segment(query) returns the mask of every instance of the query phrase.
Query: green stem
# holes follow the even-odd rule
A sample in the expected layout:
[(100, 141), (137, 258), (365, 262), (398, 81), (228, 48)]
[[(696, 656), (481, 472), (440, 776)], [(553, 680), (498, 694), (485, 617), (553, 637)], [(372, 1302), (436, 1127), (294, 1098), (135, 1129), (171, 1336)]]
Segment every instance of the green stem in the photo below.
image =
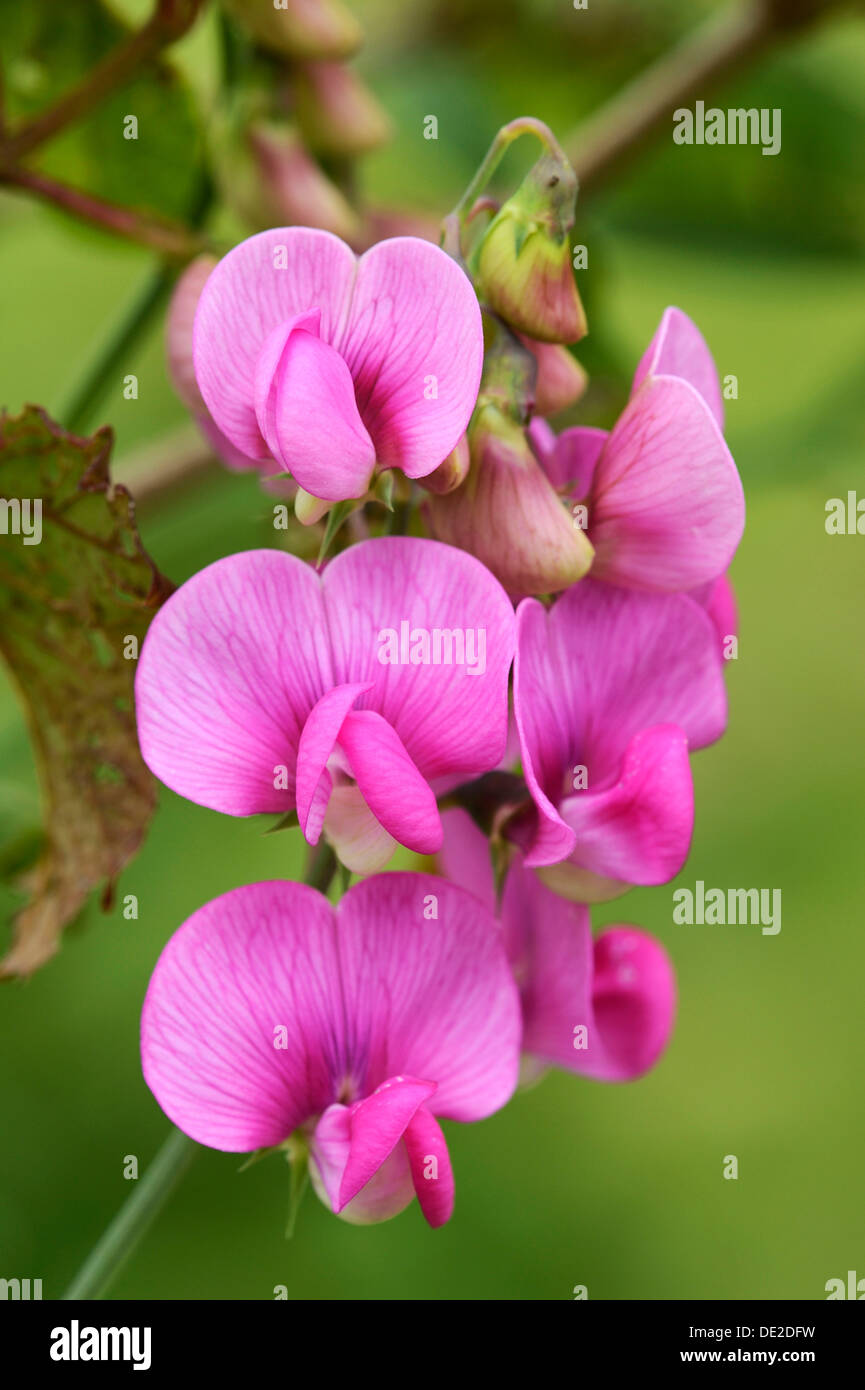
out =
[(167, 299), (176, 274), (174, 268), (161, 263), (149, 270), (120, 316), (109, 327), (64, 399), (53, 412), (55, 418), (70, 432), (77, 433), (85, 427), (91, 413), (116, 375), (118, 365)]
[(174, 1127), (130, 1196), (91, 1253), (63, 1296), (64, 1301), (99, 1300), (160, 1212), (189, 1166), (199, 1146)]
[(564, 154), (550, 129), (541, 121), (532, 117), (521, 117), (513, 120), (500, 129), (465, 192), (454, 210), (460, 221), (464, 223), (476, 200), (488, 184), (510, 145), (524, 134), (532, 134), (539, 140), (547, 152), (563, 159)]
[[(161, 260), (149, 268), (130, 300), (116, 320), (112, 322), (77, 378), (53, 413), (55, 418), (71, 432), (80, 432), (86, 425), (89, 416), (116, 376), (116, 368), (167, 301), (181, 265)], [(190, 236), (194, 236), (203, 222), (212, 203), (213, 189), (209, 179), (203, 177), (195, 192), (190, 214), (191, 229)], [(190, 254), (194, 254), (195, 242), (190, 242)]]

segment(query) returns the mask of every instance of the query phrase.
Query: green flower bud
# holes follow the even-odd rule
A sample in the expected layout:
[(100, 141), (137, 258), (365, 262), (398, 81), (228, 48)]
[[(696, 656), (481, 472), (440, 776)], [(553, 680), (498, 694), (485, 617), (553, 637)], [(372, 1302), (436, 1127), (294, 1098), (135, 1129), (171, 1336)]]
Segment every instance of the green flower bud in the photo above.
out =
[(572, 168), (562, 157), (546, 153), (531, 169), (519, 189), (498, 211), (469, 259), (480, 297), (514, 329), (546, 343), (568, 343), (578, 341), (587, 331), (585, 315), (573, 275), (569, 235), (574, 219), (577, 184)]
[(463, 485), (444, 496), (431, 496), (425, 504), (425, 512), (436, 538), (473, 553), (494, 573), (512, 598), (562, 591), (582, 578), (591, 567), (594, 551), (584, 531), (576, 525), (533, 454), (522, 426), (494, 403), (481, 404), (469, 429), (470, 469)]

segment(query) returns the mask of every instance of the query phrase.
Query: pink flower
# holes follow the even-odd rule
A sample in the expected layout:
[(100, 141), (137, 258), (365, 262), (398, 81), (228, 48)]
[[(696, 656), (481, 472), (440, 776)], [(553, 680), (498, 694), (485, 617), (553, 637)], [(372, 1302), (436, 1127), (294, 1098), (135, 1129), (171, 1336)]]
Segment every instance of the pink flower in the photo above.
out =
[(476, 559), (431, 540), (393, 537), (364, 541), (337, 556), (321, 574), (287, 553), (265, 550), (225, 557), (194, 576), (157, 612), (142, 650), (136, 682), (138, 728), (143, 758), (162, 782), (194, 802), (231, 815), (296, 811), (307, 841), (316, 844), (323, 829), (345, 864), (361, 873), (382, 867), (398, 843), (422, 854), (435, 853), (441, 842), (441, 821), (431, 783), (452, 785), (498, 765), (507, 734), (507, 684), (514, 643), (515, 614), (501, 587)]
[(203, 288), (194, 324), (194, 370), (203, 400), (217, 427), (241, 453), (254, 459), (273, 458), (309, 493), (329, 501), (365, 496), (375, 468), (400, 468), (410, 479), (426, 476), (446, 458), (464, 433), (477, 396), (483, 353), (480, 311), (472, 286), (462, 270), (440, 249), (420, 239), (401, 237), (376, 244), (359, 259), (340, 239), (320, 230), (295, 227), (265, 231), (239, 244), (216, 266)]
[(326, 1204), (351, 1222), (384, 1220), (402, 1210), (416, 1193), (429, 1225), (444, 1225), (453, 1210), (453, 1177), (446, 1143), (436, 1116), (463, 1121), (482, 1120), (506, 1103), (516, 1084), (520, 1029), (518, 1000), (495, 921), (469, 892), (429, 875), (397, 873), (366, 880), (351, 888), (334, 909), (316, 890), (291, 882), (268, 882), (237, 888), (200, 908), (171, 936), (156, 965), (142, 1011), (141, 1046), (144, 1077), (166, 1115), (193, 1139), (216, 1149), (239, 1152), (280, 1145), (299, 1129), (309, 1145), (313, 1183)]
[(524, 773), (536, 810), (523, 834), (527, 866), (538, 868), (549, 887), (579, 901), (597, 901), (618, 895), (629, 884), (658, 884), (677, 874), (687, 855), (693, 824), (693, 792), (688, 753), (718, 739), (726, 726), (726, 701), (714, 627), (707, 613), (688, 596), (633, 593), (588, 578), (563, 595), (548, 614), (537, 600), (527, 599), (518, 607), (514, 702)]
[[(523, 1075), (531, 1079), (548, 1064), (601, 1081), (629, 1081), (643, 1074), (653, 1066), (668, 1043), (674, 1020), (676, 997), (673, 967), (662, 945), (633, 925), (608, 926), (593, 941), (588, 907), (562, 899), (545, 886), (517, 853), (505, 876), (499, 912), (507, 954), (519, 988), (523, 1023)], [(445, 837), (441, 860), (448, 877), (475, 892), (492, 912), (497, 912), (487, 839), (464, 811), (457, 809), (444, 812)]]
[(624, 587), (657, 591), (690, 590), (724, 573), (740, 541), (744, 525), (744, 500), (738, 472), (722, 435), (723, 416), (721, 392), (712, 356), (697, 328), (681, 310), (668, 308), (636, 372), (629, 401), (612, 432), (583, 427), (568, 429), (556, 438), (544, 419), (535, 419), (528, 428), (532, 443), (555, 488), (586, 508), (588, 535), (595, 550), (592, 576)]

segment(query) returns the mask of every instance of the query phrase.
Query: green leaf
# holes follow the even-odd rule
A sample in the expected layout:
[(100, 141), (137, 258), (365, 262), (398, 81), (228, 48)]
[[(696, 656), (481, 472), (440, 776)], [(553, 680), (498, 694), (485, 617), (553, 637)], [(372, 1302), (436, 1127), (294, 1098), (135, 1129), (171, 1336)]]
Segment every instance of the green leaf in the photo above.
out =
[[(202, 122), (197, 102), (186, 80), (164, 55), (141, 68), (78, 123), (59, 133), (28, 159), (46, 173), (93, 194), (143, 212), (184, 220), (190, 215), (201, 189), (203, 151)], [(0, 0), (0, 28), (3, 32), (2, 65), (7, 97), (7, 120), (13, 126), (51, 106), (58, 97), (79, 84), (99, 61), (130, 36), (130, 28), (92, 0), (30, 0), (26, 6)], [(124, 137), (127, 116), (137, 120), (137, 139)]]
[(56, 953), (63, 928), (73, 920), (94, 888), (102, 886), (103, 907), (109, 905), (113, 881), (138, 850), (155, 805), (156, 783), (141, 759), (135, 727), (133, 688), (137, 652), (153, 614), (172, 589), (142, 548), (135, 522), (133, 501), (125, 488), (111, 484), (108, 465), (113, 436), (107, 427), (88, 440), (65, 433), (39, 408), (29, 406), (18, 418), (0, 418), (0, 649), (23, 699), (34, 746), (46, 814), (46, 849), (26, 881), (31, 897), (17, 917), (12, 948), (0, 965), (0, 976), (28, 975)]

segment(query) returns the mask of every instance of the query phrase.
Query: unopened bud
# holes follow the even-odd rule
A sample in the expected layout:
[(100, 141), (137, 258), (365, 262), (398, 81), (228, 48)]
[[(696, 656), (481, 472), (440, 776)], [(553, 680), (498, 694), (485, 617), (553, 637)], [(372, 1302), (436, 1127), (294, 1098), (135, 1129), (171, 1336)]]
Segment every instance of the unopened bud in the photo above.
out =
[(350, 68), (339, 62), (310, 62), (299, 68), (294, 81), (295, 113), (300, 128), (309, 147), (322, 155), (357, 156), (377, 147), (390, 138), (390, 123), (378, 102)]
[(259, 207), (264, 216), (260, 224), (263, 228), (275, 225), (307, 225), (328, 231), (350, 243), (356, 243), (360, 233), (359, 220), (345, 197), (327, 177), (306, 151), (298, 134), (291, 128), (256, 121), (247, 131), (247, 139), (260, 175)]
[(463, 435), (457, 445), (448, 457), (431, 473), (417, 481), (426, 491), (439, 495), (445, 495), (453, 491), (462, 484), (468, 474), (470, 463), (470, 453), (467, 435)]
[(468, 476), (462, 486), (444, 496), (430, 496), (424, 508), (437, 538), (474, 554), (494, 573), (512, 598), (562, 591), (583, 577), (591, 566), (594, 551), (584, 532), (573, 520), (551, 485), (528, 445), (523, 428), (494, 404), (481, 405), (468, 433), (471, 458)]
[(338, 0), (225, 0), (226, 5), (247, 31), (264, 47), (281, 54), (298, 59), (337, 59), (349, 56), (359, 48), (363, 36), (361, 27), (349, 10)]
[(568, 343), (578, 341), (588, 331), (585, 316), (573, 275), (569, 237), (574, 218), (577, 183), (572, 168), (562, 156), (545, 153), (531, 169), (519, 189), (497, 212), (472, 255), (470, 263), (480, 296), (511, 328), (546, 343)]
[(520, 339), (524, 346), (530, 350), (537, 362), (537, 371), (534, 398), (534, 412), (542, 416), (554, 415), (568, 408), (581, 398), (588, 386), (588, 373), (563, 345), (540, 342), (521, 334)]

